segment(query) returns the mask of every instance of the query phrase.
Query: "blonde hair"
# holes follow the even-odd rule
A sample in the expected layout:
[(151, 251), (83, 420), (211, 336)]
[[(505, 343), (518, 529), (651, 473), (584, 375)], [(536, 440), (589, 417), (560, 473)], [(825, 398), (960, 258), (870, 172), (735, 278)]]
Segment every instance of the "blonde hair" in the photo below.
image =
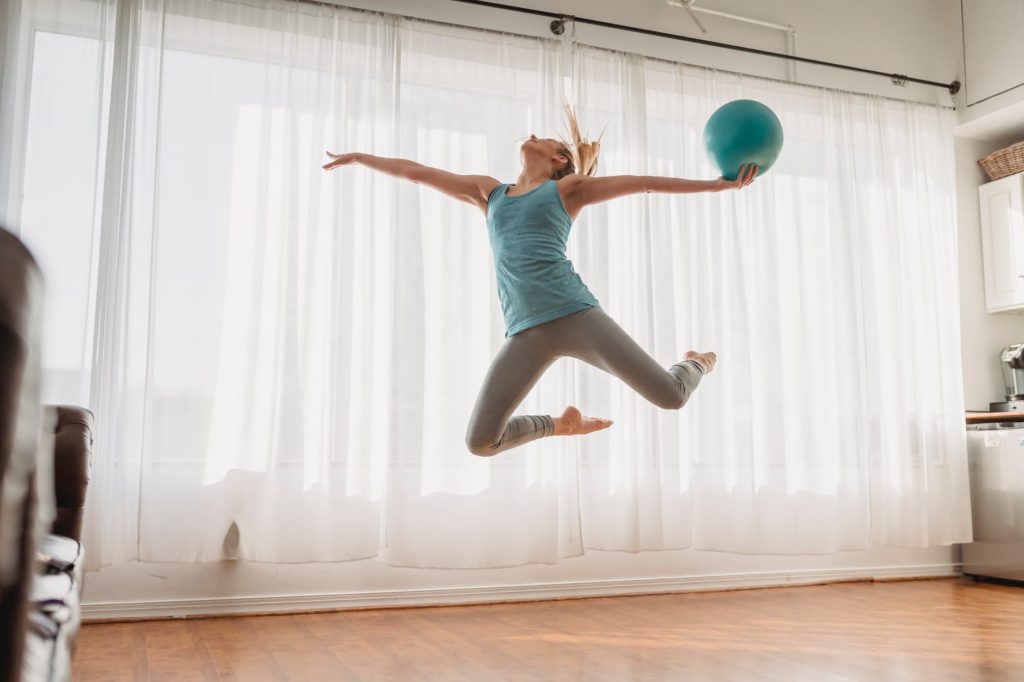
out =
[(603, 131), (596, 141), (588, 140), (581, 135), (576, 115), (573, 108), (565, 102), (564, 107), (567, 119), (570, 141), (560, 138), (564, 147), (563, 152), (569, 160), (564, 166), (555, 172), (553, 179), (558, 180), (570, 174), (578, 172), (583, 175), (591, 176), (595, 174), (597, 169), (600, 146), (600, 139), (603, 135)]

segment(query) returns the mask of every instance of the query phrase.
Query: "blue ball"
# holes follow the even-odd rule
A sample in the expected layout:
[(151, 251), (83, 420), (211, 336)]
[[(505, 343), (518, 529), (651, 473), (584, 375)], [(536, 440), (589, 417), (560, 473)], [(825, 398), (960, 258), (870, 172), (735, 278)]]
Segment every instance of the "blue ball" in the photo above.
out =
[(727, 180), (736, 180), (743, 164), (755, 164), (759, 167), (758, 176), (764, 174), (775, 162), (781, 150), (783, 142), (783, 132), (781, 124), (774, 112), (762, 103), (747, 98), (726, 103), (716, 110), (709, 119), (704, 130), (704, 142), (709, 156)]

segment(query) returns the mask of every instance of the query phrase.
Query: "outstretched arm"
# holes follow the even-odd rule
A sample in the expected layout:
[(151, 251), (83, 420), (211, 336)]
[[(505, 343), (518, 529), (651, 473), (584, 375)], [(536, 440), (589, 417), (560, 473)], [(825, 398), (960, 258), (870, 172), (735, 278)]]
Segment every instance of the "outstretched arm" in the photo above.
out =
[(736, 180), (721, 179), (706, 181), (656, 176), (635, 176), (631, 175), (598, 177), (592, 177), (575, 174), (565, 178), (566, 186), (564, 190), (568, 210), (572, 214), (586, 206), (637, 193), (677, 193), (714, 192), (730, 189), (738, 189), (749, 185), (755, 179), (758, 169), (755, 164), (742, 167)]
[(327, 152), (332, 160), (322, 166), (326, 170), (332, 170), (340, 166), (358, 163), (374, 170), (434, 188), (452, 197), (476, 206), (486, 213), (488, 196), (493, 189), (500, 184), (496, 179), (483, 175), (462, 175), (423, 165), (406, 159), (382, 157), (360, 153), (335, 154)]

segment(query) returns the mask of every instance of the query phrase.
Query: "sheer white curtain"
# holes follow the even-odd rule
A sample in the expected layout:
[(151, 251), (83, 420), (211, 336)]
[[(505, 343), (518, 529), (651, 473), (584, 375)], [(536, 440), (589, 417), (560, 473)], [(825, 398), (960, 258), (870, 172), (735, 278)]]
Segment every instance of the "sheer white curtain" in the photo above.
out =
[[(24, 1), (10, 30), (0, 112), (0, 213), (39, 255), (47, 276), (46, 399), (91, 406), (98, 426), (85, 541), (91, 569), (125, 561), (208, 561), (227, 557), (276, 562), (340, 561), (376, 556), (395, 565), (459, 568), (553, 562), (591, 548), (636, 551), (690, 546), (750, 553), (828, 552), (880, 543), (923, 547), (970, 538), (960, 379), (950, 112), (933, 107), (777, 83), (577, 46), (293, 2), (265, 0)], [(504, 336), (484, 220), (479, 212), (438, 193), (358, 168), (320, 172), (324, 148), (406, 157), (453, 171), (515, 179), (520, 137), (557, 133), (562, 92), (580, 105), (584, 125), (605, 133), (600, 172), (713, 178), (700, 142), (703, 123), (718, 104), (741, 96), (759, 99), (777, 111), (788, 134), (783, 158), (771, 172), (743, 193), (632, 197), (587, 209), (574, 228), (569, 254), (608, 312), (665, 366), (691, 347), (719, 352), (720, 365), (682, 413), (658, 411), (616, 381), (583, 364), (562, 359), (547, 373), (520, 409), (556, 415), (569, 403), (616, 420), (613, 429), (581, 439), (551, 437), (489, 460), (468, 455), (462, 436), (481, 379)]]
[(575, 50), (573, 88), (586, 120), (608, 122), (603, 172), (707, 178), (715, 175), (702, 146), (703, 123), (722, 102), (740, 98), (759, 99), (778, 113), (787, 135), (780, 162), (748, 191), (726, 195), (640, 195), (588, 209), (576, 229), (576, 260), (610, 313), (664, 365), (687, 349), (716, 350), (721, 361), (701, 387), (698, 399), (678, 415), (650, 410), (638, 396), (588, 367), (581, 367), (582, 401), (594, 411), (620, 417), (606, 438), (581, 441), (581, 499), (586, 547), (638, 550), (682, 546), (750, 553), (813, 553), (865, 548), (869, 543), (926, 546), (970, 539), (960, 360), (951, 112), (940, 108), (780, 83), (589, 49)]

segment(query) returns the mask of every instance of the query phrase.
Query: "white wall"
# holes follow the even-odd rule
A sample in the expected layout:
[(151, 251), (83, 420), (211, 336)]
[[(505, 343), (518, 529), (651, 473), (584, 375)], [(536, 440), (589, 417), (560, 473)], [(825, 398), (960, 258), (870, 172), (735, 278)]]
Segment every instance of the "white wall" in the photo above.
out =
[[(820, 556), (754, 556), (709, 552), (673, 551), (636, 554), (595, 552), (554, 565), (480, 571), (435, 571), (395, 568), (373, 561), (338, 564), (264, 564), (232, 561), (206, 564), (128, 564), (87, 575), (84, 596), (86, 617), (287, 609), (400, 603), (525, 598), (563, 594), (595, 594), (796, 582), (810, 580), (952, 574), (960, 553), (951, 547), (925, 549), (885, 548)], [(746, 0), (701, 0), (708, 6), (795, 26), (802, 55), (942, 81), (953, 80), (959, 69), (959, 50), (949, 46), (960, 38), (958, 0), (862, 0), (857, 3), (813, 0), (777, 0), (771, 4)], [(578, 41), (669, 59), (781, 78), (787, 71), (781, 62), (670, 41), (581, 26), (577, 28)], [(340, 0), (341, 4), (547, 37), (549, 20), (459, 4), (448, 0)], [(697, 36), (696, 29), (685, 13), (658, 0), (533, 0), (519, 5)], [(949, 93), (933, 87), (898, 88), (883, 78), (857, 75), (831, 69), (800, 66), (797, 75), (806, 83), (949, 104)], [(711, 31), (710, 39), (779, 51), (786, 47), (780, 32), (701, 17)], [(988, 322), (983, 351), (1011, 335), (1009, 331)], [(976, 279), (970, 256), (962, 267), (965, 283)], [(967, 298), (964, 305), (970, 320), (978, 315), (976, 300)], [(972, 381), (970, 390), (982, 396), (989, 388)], [(981, 356), (965, 341), (965, 358)], [(971, 232), (968, 206), (960, 225)], [(964, 185), (974, 180), (965, 172)]]

